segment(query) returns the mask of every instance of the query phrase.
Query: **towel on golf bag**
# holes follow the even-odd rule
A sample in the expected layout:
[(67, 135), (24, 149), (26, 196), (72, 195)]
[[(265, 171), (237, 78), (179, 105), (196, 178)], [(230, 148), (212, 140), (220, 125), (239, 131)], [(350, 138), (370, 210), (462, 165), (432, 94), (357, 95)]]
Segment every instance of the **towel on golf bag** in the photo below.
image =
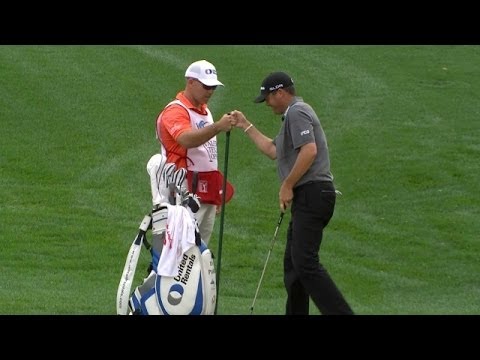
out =
[(195, 232), (196, 228), (194, 220), (190, 215), (187, 209), (182, 206), (166, 205), (168, 210), (168, 214), (162, 251), (156, 269), (156, 274), (163, 276), (176, 276), (178, 268), (185, 255), (185, 252), (195, 245)]
[(195, 245), (184, 253), (180, 262), (176, 276), (160, 276), (153, 269), (144, 280), (143, 284), (136, 288), (131, 296), (129, 303), (132, 314), (137, 315), (213, 315), (216, 303), (216, 288), (214, 262), (212, 254), (203, 241), (200, 246)]

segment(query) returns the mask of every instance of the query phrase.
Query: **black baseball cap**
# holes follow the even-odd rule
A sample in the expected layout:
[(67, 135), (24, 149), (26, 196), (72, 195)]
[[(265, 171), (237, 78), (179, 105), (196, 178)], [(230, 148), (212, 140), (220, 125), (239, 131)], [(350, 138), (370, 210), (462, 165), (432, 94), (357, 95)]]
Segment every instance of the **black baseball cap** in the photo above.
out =
[(284, 72), (273, 72), (268, 75), (263, 81), (260, 88), (260, 95), (255, 98), (253, 102), (258, 103), (264, 102), (266, 97), (268, 94), (281, 88), (285, 88), (293, 85), (293, 80), (289, 75)]

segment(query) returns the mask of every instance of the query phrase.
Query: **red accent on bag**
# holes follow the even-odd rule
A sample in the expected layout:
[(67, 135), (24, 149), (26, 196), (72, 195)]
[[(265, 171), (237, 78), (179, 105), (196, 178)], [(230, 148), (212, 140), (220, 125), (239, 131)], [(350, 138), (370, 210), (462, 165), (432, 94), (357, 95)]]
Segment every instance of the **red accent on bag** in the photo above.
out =
[[(218, 171), (200, 172), (197, 173), (197, 185), (196, 189), (192, 189), (192, 185), (194, 176), (194, 171), (188, 171), (187, 176), (188, 188), (191, 193), (195, 193), (199, 197), (201, 202), (211, 204), (218, 205), (222, 205), (222, 200), (223, 174), (217, 170)], [(226, 186), (226, 190), (225, 203), (228, 203), (234, 195), (235, 190), (232, 184), (227, 179)]]

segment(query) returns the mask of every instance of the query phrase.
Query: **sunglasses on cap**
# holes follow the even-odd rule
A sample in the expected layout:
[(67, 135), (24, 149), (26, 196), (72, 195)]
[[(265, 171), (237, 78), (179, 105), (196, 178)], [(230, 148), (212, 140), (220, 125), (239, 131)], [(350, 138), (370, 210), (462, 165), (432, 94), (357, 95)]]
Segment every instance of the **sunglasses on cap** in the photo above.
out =
[(206, 90), (214, 90), (218, 87), (216, 86), (208, 86), (202, 83), (203, 88)]
[(209, 86), (204, 84), (200, 81), (197, 79), (193, 79), (195, 80), (201, 84), (203, 88), (203, 89), (208, 90), (214, 90), (218, 87), (216, 85), (214, 86)]

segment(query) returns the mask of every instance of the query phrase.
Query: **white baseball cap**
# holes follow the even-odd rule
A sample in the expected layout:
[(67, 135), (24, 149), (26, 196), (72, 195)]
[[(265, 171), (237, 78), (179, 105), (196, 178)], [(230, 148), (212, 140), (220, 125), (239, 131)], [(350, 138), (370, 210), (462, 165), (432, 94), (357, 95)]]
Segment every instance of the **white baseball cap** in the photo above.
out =
[(205, 60), (201, 60), (193, 63), (187, 68), (185, 75), (186, 78), (194, 78), (198, 80), (205, 85), (210, 86), (217, 86), (219, 85), (224, 86), (224, 84), (217, 80), (217, 72), (215, 66), (209, 62)]

